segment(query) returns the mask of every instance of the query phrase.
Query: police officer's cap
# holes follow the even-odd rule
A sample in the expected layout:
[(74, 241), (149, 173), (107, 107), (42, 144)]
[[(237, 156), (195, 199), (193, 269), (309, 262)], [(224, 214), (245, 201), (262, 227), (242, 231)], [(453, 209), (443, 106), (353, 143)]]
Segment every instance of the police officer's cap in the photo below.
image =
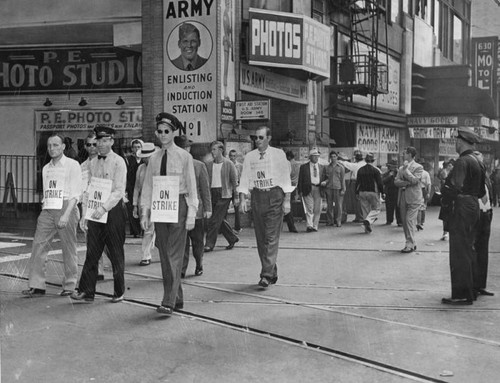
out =
[(475, 144), (481, 142), (481, 137), (471, 130), (465, 127), (459, 127), (458, 130), (457, 136), (470, 144)]
[(182, 128), (182, 126), (179, 120), (173, 115), (169, 113), (165, 112), (160, 112), (156, 117), (156, 125), (162, 124), (166, 124), (172, 127), (174, 131)]
[(116, 132), (114, 129), (106, 126), (97, 125), (94, 129), (94, 132), (96, 136), (96, 140), (97, 139), (108, 137), (114, 138), (114, 136)]

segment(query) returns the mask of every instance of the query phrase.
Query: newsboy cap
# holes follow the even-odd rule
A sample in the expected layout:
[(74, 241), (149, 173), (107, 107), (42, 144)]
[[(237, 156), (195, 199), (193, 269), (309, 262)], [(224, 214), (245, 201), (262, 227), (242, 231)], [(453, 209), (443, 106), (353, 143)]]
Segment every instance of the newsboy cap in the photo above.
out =
[(182, 125), (178, 119), (173, 115), (169, 113), (165, 112), (160, 112), (156, 117), (156, 125), (163, 124), (167, 124), (171, 126), (174, 130), (174, 131), (182, 128)]
[(375, 158), (373, 153), (369, 152), (370, 153), (367, 153), (365, 157), (365, 161), (368, 163), (369, 162), (374, 162)]
[(481, 137), (471, 130), (465, 127), (459, 127), (458, 129), (457, 136), (470, 144), (473, 144), (481, 142)]
[(108, 137), (114, 138), (116, 131), (112, 128), (106, 126), (98, 125), (94, 128), (94, 132), (96, 136), (96, 140), (97, 139)]
[(179, 135), (181, 136), (176, 136), (174, 137), (174, 141), (175, 145), (179, 146), (180, 148), (184, 148), (189, 147), (192, 145), (193, 141), (189, 140), (186, 135)]

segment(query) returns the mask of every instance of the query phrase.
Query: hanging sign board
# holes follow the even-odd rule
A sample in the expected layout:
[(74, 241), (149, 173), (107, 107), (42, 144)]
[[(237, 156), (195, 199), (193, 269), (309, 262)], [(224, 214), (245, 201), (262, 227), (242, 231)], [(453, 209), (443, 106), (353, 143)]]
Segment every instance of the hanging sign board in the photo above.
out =
[(265, 120), (270, 118), (270, 100), (259, 100), (255, 101), (236, 101), (236, 120)]

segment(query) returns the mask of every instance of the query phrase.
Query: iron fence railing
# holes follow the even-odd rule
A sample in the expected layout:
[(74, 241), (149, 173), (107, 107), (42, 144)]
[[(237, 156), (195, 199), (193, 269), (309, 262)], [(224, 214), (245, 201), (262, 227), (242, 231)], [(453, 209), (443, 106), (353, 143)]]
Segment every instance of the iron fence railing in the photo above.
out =
[(7, 188), (7, 182), (9, 178), (9, 174), (12, 174), (13, 188), (17, 200), (18, 208), (26, 210), (31, 209), (38, 208), (41, 196), (38, 190), (40, 185), (41, 174), (39, 170), (39, 165), (36, 156), (18, 155), (0, 155), (0, 205), (5, 201), (11, 207), (14, 202), (10, 187)]

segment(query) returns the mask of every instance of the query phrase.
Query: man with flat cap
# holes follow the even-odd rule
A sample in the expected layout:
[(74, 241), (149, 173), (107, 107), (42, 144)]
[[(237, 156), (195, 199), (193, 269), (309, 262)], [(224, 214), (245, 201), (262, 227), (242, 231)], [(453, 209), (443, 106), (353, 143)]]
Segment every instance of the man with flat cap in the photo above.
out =
[(162, 272), (164, 292), (161, 304), (157, 309), (158, 313), (168, 316), (172, 315), (174, 309), (182, 309), (184, 305), (181, 277), (187, 232), (195, 227), (195, 222), (198, 206), (195, 173), (192, 156), (185, 150), (177, 146), (174, 142), (174, 136), (176, 131), (182, 128), (180, 121), (171, 113), (161, 112), (156, 117), (156, 135), (162, 144), (162, 149), (151, 156), (149, 162), (143, 184), (141, 202), (141, 226), (145, 231), (154, 222)]
[[(204, 219), (210, 219), (212, 212), (212, 207), (210, 186), (208, 173), (206, 165), (202, 162), (193, 158), (198, 198), (199, 203), (195, 221), (195, 225), (193, 229), (187, 232), (187, 236), (184, 256), (181, 277), (185, 277), (189, 261), (190, 243), (192, 244), (192, 252), (196, 262), (195, 271), (195, 277), (203, 274), (204, 237), (205, 232), (204, 227)], [(190, 154), (192, 142), (184, 135), (174, 137), (174, 143), (181, 148), (185, 149)]]
[(374, 164), (375, 158), (373, 153), (367, 153), (365, 157), (366, 165), (362, 166), (357, 172), (355, 187), (355, 192), (358, 197), (360, 202), (365, 233), (372, 233), (372, 225), (378, 218), (381, 208), (380, 195), (383, 194), (383, 185), (380, 171)]
[(478, 199), (485, 195), (485, 172), (479, 161), (473, 153), (475, 144), (480, 142), (480, 137), (468, 128), (459, 127), (456, 142), (456, 152), (460, 155), (446, 179), (442, 192), (442, 209), (448, 207), (447, 217), (441, 210), (439, 218), (448, 220), (449, 236), (449, 249), (451, 280), (451, 297), (442, 299), (442, 304), (461, 305), (471, 305), (476, 297), (474, 290), (474, 280), (473, 276), (475, 263), (474, 236), (476, 227), (479, 221), (480, 211)]
[(208, 60), (198, 55), (198, 49), (201, 44), (200, 32), (197, 27), (190, 23), (185, 22), (179, 28), (179, 38), (178, 45), (181, 52), (181, 55), (171, 61), (173, 65), (182, 70), (187, 71), (193, 71), (203, 66)]
[(126, 219), (123, 207), (123, 199), (125, 195), (127, 169), (124, 159), (112, 151), (114, 141), (115, 129), (97, 125), (94, 130), (96, 137), (98, 156), (90, 160), (89, 166), (88, 185), (83, 195), (82, 208), (82, 218), (79, 224), (83, 231), (87, 232), (87, 250), (86, 257), (79, 283), (79, 291), (70, 296), (73, 300), (89, 302), (93, 302), (96, 288), (96, 283), (98, 272), (98, 263), (106, 246), (108, 250), (107, 254), (113, 269), (114, 288), (113, 303), (121, 302), (124, 298), (125, 287), (124, 272), (124, 257), (125, 225)]

